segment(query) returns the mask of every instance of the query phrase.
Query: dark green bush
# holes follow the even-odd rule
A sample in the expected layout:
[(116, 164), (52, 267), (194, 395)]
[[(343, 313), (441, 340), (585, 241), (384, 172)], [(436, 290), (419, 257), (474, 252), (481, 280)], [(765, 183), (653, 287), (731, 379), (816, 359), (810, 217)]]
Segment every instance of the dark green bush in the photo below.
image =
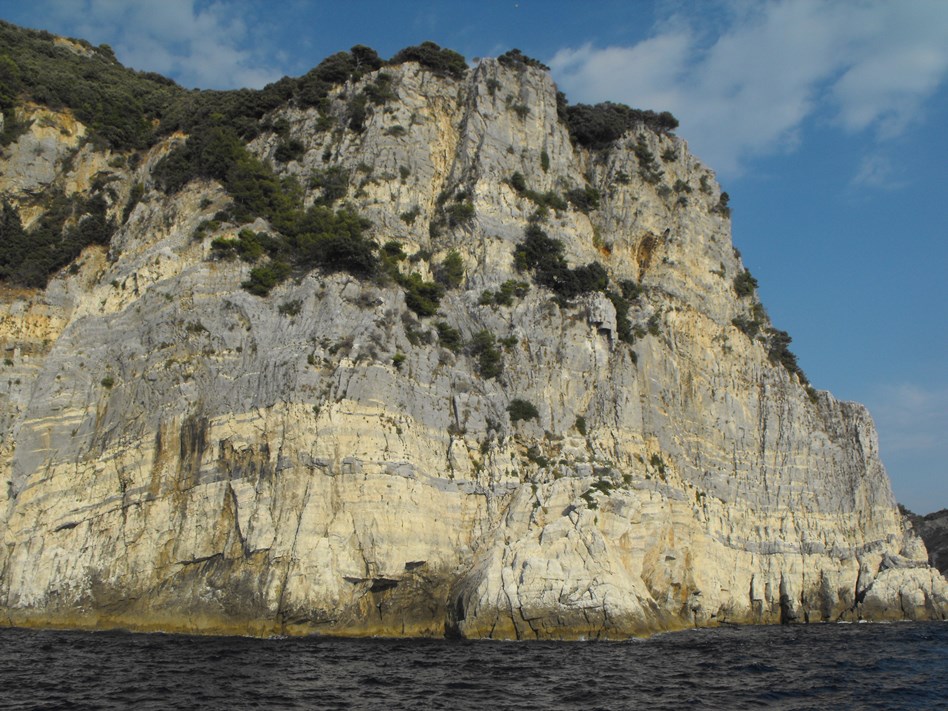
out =
[(414, 224), (415, 221), (421, 212), (420, 207), (416, 205), (410, 209), (401, 213), (399, 216), (401, 220), (410, 226)]
[(319, 204), (328, 206), (345, 197), (348, 192), (350, 177), (349, 171), (341, 166), (331, 166), (312, 175), (310, 179), (310, 187), (321, 190), (322, 194), (318, 201)]
[(490, 303), (505, 306), (509, 306), (513, 304), (514, 297), (523, 298), (527, 293), (529, 289), (529, 284), (525, 282), (516, 280), (505, 280), (496, 292), (484, 292), (491, 294)]
[(381, 71), (376, 77), (373, 83), (367, 85), (364, 91), (366, 97), (370, 103), (377, 106), (382, 105), (389, 101), (396, 99), (397, 97), (392, 87), (393, 75)]
[(746, 269), (735, 277), (733, 283), (735, 291), (739, 297), (748, 297), (753, 295), (758, 286), (758, 282), (751, 274), (749, 270)]
[(461, 349), (462, 341), (460, 331), (443, 321), (440, 321), (435, 324), (437, 331), (440, 344), (444, 347), (456, 353)]
[(645, 181), (653, 185), (659, 182), (662, 178), (664, 174), (650, 149), (648, 148), (644, 138), (640, 136), (633, 148), (633, 150), (639, 164), (640, 173)]
[(463, 281), (464, 275), (464, 270), (463, 261), (460, 254), (457, 250), (451, 250), (436, 270), (436, 278), (437, 282), (446, 288), (452, 289), (459, 287)]
[(135, 182), (131, 189), (129, 197), (124, 209), (123, 208), (122, 224), (125, 224), (136, 206), (140, 201), (144, 194), (144, 185), (140, 182)]
[(793, 340), (786, 331), (770, 328), (768, 332), (769, 337), (768, 356), (771, 361), (776, 364), (782, 365), (789, 373), (797, 375), (800, 381), (806, 385), (809, 381), (797, 362), (796, 355), (789, 350), (789, 345)]
[(397, 65), (409, 62), (417, 62), (424, 67), (436, 73), (459, 79), (464, 77), (468, 68), (463, 56), (449, 49), (443, 49), (435, 43), (430, 41), (426, 41), (418, 45), (405, 48), (396, 53), (389, 61), (389, 65)]
[(346, 114), (348, 127), (357, 133), (364, 131), (365, 126), (365, 122), (368, 116), (368, 98), (364, 92), (359, 92), (350, 98), (347, 104)]
[(643, 126), (657, 133), (669, 133), (678, 127), (678, 120), (668, 112), (655, 113), (649, 110), (633, 109), (622, 104), (606, 102), (594, 105), (579, 104), (565, 107), (561, 117), (565, 115), (565, 120), (573, 141), (580, 145), (595, 149), (604, 148), (633, 128), (639, 126)]
[(761, 324), (759, 321), (742, 316), (739, 316), (732, 319), (732, 324), (747, 336), (752, 339), (760, 332)]
[(551, 238), (535, 223), (527, 227), (524, 240), (515, 249), (515, 265), (520, 270), (532, 269), (537, 283), (551, 289), (560, 297), (566, 299), (573, 298), (581, 294), (597, 291), (605, 291), (608, 287), (608, 275), (602, 265), (596, 262), (570, 269), (565, 259), (563, 244), (558, 240)]
[(513, 187), (515, 191), (521, 194), (527, 191), (527, 184), (524, 175), (518, 171), (513, 174), (509, 180), (509, 184)]
[[(43, 288), (55, 272), (69, 264), (88, 246), (95, 244), (108, 245), (117, 225), (107, 215), (107, 203), (100, 193), (85, 200), (77, 194), (67, 198), (60, 192), (49, 198), (46, 211), (29, 231), (23, 229), (17, 211), (4, 200), (0, 217), (0, 279), (25, 286)], [(70, 226), (66, 226), (67, 221), (73, 222)]]
[(302, 304), (301, 300), (296, 299), (294, 300), (286, 301), (279, 305), (278, 311), (281, 315), (292, 316), (298, 315), (302, 309)]
[(389, 262), (396, 262), (401, 261), (407, 258), (407, 255), (404, 251), (401, 243), (396, 240), (390, 240), (382, 246), (381, 252), (383, 259)]
[(405, 290), (405, 298), (407, 307), (420, 316), (430, 316), (436, 314), (440, 304), (440, 300), (444, 293), (443, 286), (434, 282), (424, 281), (417, 272), (413, 272), (407, 276), (397, 274), (396, 281)]
[(631, 302), (639, 298), (642, 292), (640, 286), (630, 279), (624, 279), (619, 281), (619, 285), (622, 297)]
[(536, 407), (529, 401), (519, 398), (514, 398), (510, 403), (507, 408), (512, 423), (522, 420), (539, 420), (539, 413)]
[(587, 214), (591, 211), (598, 209), (600, 201), (600, 192), (596, 189), (590, 186), (582, 188), (576, 188), (569, 190), (566, 194), (567, 201), (572, 204), (580, 211)]
[(468, 201), (453, 203), (445, 208), (445, 212), (447, 216), (448, 223), (450, 227), (465, 226), (471, 223), (475, 216), (475, 209), (473, 203)]
[(252, 293), (259, 296), (266, 296), (270, 290), (286, 279), (289, 275), (291, 270), (289, 265), (280, 261), (272, 261), (254, 268), (250, 272), (249, 279), (242, 284), (243, 288)]
[(633, 344), (635, 340), (634, 331), (629, 321), (628, 316), (631, 305), (630, 300), (615, 291), (607, 291), (606, 295), (613, 304), (616, 311), (617, 336), (620, 341), (630, 344)]
[(522, 53), (521, 50), (514, 48), (497, 57), (499, 63), (507, 67), (519, 68), (528, 67), (533, 67), (541, 69), (545, 71), (550, 71), (549, 67), (541, 62)]
[(280, 142), (274, 152), (274, 159), (280, 162), (286, 163), (301, 158), (304, 154), (305, 148), (302, 142), (297, 139), (288, 139)]
[(211, 244), (212, 249), (216, 255), (223, 257), (239, 256), (244, 262), (255, 262), (265, 254), (275, 255), (279, 251), (280, 243), (269, 235), (263, 232), (255, 233), (249, 229), (244, 229), (239, 232), (237, 239), (231, 239), (220, 237), (214, 239)]
[(512, 188), (521, 196), (530, 200), (540, 208), (544, 210), (548, 208), (560, 211), (566, 210), (568, 206), (566, 201), (552, 190), (545, 193), (540, 193), (529, 188), (523, 175), (519, 172), (515, 172), (508, 181)]
[(488, 330), (484, 329), (474, 334), (468, 346), (468, 352), (477, 359), (477, 373), (486, 379), (495, 378), (503, 372), (503, 361), (501, 351), (497, 348), (495, 336)]

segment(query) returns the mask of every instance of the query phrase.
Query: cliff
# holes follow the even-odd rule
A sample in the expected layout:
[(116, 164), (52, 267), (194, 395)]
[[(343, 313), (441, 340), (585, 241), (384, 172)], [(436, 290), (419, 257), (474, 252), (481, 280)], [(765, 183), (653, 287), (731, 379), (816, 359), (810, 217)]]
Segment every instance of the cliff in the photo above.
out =
[[(767, 315), (731, 242), (727, 202), (713, 176), (678, 137), (646, 115), (603, 145), (571, 135), (554, 85), (544, 68), (515, 56), (462, 70), (408, 61), (356, 72), (305, 102), (297, 89), (266, 110), (219, 174), (209, 159), (198, 176), (173, 171), (196, 160), (197, 133), (223, 141), (217, 127), (162, 132), (137, 147), (103, 140), (68, 107), (53, 109), (21, 99), (8, 114), (20, 128), (0, 157), (0, 190), (12, 210), (6, 234), (38, 235), (55, 208), (51, 195), (73, 201), (57, 235), (75, 236), (97, 219), (107, 237), (91, 240), (42, 286), (15, 286), (27, 260), (10, 267), (0, 306), (0, 341), (4, 350), (0, 460), (0, 609), (7, 624), (205, 632), (427, 635), (508, 638), (618, 637), (695, 625), (865, 619), (944, 619), (948, 588), (896, 508), (867, 410), (811, 389)], [(310, 211), (287, 217), (274, 205), (288, 195)], [(251, 174), (270, 187), (263, 208), (251, 199)]]
[(948, 509), (943, 509), (923, 516), (917, 515), (909, 511), (904, 512), (913, 528), (922, 539), (929, 553), (929, 561), (931, 565), (941, 571), (943, 575), (948, 574)]

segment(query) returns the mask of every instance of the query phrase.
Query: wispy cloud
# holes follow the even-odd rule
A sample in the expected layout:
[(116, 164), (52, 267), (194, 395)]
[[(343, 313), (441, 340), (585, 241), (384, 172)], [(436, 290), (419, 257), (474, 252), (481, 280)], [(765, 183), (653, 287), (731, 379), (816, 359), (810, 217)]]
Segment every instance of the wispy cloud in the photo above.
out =
[(647, 39), (629, 46), (564, 48), (549, 61), (558, 82), (572, 99), (581, 101), (620, 100), (639, 107), (673, 111), (682, 122), (681, 134), (687, 137), (697, 153), (724, 173), (737, 175), (750, 157), (793, 151), (798, 145), (805, 120), (816, 115), (849, 132), (872, 130), (879, 139), (895, 137), (920, 115), (922, 106), (948, 74), (948, 4), (939, 0), (906, 0), (896, 3), (879, 0), (830, 4), (815, 0), (775, 0), (765, 3), (727, 2), (718, 4), (724, 19), (707, 30), (694, 19), (678, 15), (666, 18)]
[(864, 156), (856, 173), (852, 180), (852, 187), (866, 187), (889, 191), (900, 189), (906, 186), (906, 182), (898, 176), (888, 156), (878, 153)]
[(111, 44), (120, 60), (126, 65), (174, 76), (185, 86), (207, 88), (260, 87), (282, 76), (263, 53), (260, 41), (248, 27), (244, 18), (254, 17), (249, 5), (241, 2), (202, 2), (190, 0), (45, 0), (51, 19), (75, 28), (76, 35), (92, 40)]
[(923, 450), (944, 452), (943, 462), (948, 462), (948, 387), (925, 389), (910, 383), (879, 387), (870, 403), (872, 413), (881, 433), (885, 433), (882, 443), (883, 449), (892, 452), (912, 451), (917, 453)]

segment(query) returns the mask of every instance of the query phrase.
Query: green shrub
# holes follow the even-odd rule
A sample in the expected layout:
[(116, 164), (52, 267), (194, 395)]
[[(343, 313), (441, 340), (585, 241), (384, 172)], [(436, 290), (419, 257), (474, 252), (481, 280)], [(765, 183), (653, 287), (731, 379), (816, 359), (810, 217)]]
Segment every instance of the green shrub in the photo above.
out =
[(619, 285), (622, 297), (631, 302), (637, 300), (640, 296), (642, 292), (640, 286), (630, 279), (619, 280)]
[(244, 229), (239, 232), (237, 239), (231, 239), (220, 237), (214, 239), (211, 244), (212, 249), (216, 255), (223, 257), (239, 256), (243, 261), (254, 263), (265, 254), (275, 255), (279, 249), (279, 242), (269, 235), (263, 232), (255, 233), (249, 229)]
[(758, 282), (751, 274), (749, 270), (746, 269), (735, 277), (733, 283), (735, 291), (740, 298), (748, 297), (753, 295), (758, 286)]
[(768, 332), (769, 337), (768, 356), (771, 361), (776, 364), (782, 365), (789, 373), (797, 375), (800, 381), (805, 385), (809, 384), (808, 379), (800, 367), (797, 361), (796, 355), (789, 350), (789, 345), (793, 340), (786, 331), (770, 328)]
[(490, 305), (511, 306), (515, 297), (520, 298), (524, 297), (529, 291), (529, 283), (517, 280), (506, 280), (496, 292), (491, 290), (485, 290), (482, 294), (479, 300), (479, 305)]
[(536, 283), (551, 289), (561, 298), (573, 298), (581, 294), (597, 291), (605, 291), (608, 286), (608, 276), (601, 264), (594, 262), (573, 269), (569, 268), (565, 259), (562, 241), (551, 238), (534, 224), (527, 227), (524, 240), (515, 249), (515, 264), (519, 270), (533, 269)]
[(726, 192), (722, 192), (716, 205), (712, 208), (712, 212), (719, 214), (727, 218), (729, 218), (731, 214), (731, 209), (729, 206), (730, 195)]
[(668, 134), (678, 127), (678, 120), (668, 112), (656, 113), (652, 111), (633, 109), (625, 105), (609, 102), (592, 105), (581, 104), (565, 106), (559, 112), (566, 123), (572, 139), (577, 144), (595, 149), (604, 148), (636, 126), (643, 126), (657, 133)]
[(255, 295), (262, 296), (269, 294), (270, 290), (287, 278), (290, 272), (290, 266), (283, 262), (277, 261), (273, 261), (252, 269), (249, 276), (249, 279), (242, 284), (243, 288)]
[(460, 254), (457, 250), (451, 250), (436, 270), (436, 280), (444, 287), (450, 289), (456, 288), (460, 286), (464, 277), (464, 270), (463, 261)]
[(459, 79), (463, 78), (467, 71), (467, 65), (463, 56), (449, 49), (444, 49), (429, 40), (418, 45), (402, 49), (389, 60), (389, 64), (396, 65), (408, 62), (417, 62), (422, 66), (436, 73)]
[(392, 358), (392, 363), (394, 367), (399, 371), (406, 359), (406, 355), (400, 352), (396, 352)]
[(519, 398), (514, 398), (510, 403), (507, 408), (512, 423), (522, 420), (539, 420), (539, 413), (536, 407), (529, 401)]
[(330, 206), (347, 195), (349, 186), (350, 172), (341, 166), (332, 166), (314, 174), (310, 179), (309, 183), (311, 188), (320, 190), (322, 194), (316, 204)]
[(285, 163), (295, 160), (297, 160), (303, 156), (305, 151), (305, 147), (302, 142), (297, 139), (287, 139), (278, 144), (274, 152), (274, 159), (280, 162)]
[(107, 389), (111, 389), (114, 386), (115, 382), (114, 378), (111, 376), (105, 376), (100, 382), (101, 385)]
[(396, 262), (401, 261), (407, 258), (407, 255), (404, 251), (400, 242), (396, 240), (390, 240), (382, 246), (381, 251), (383, 259)]
[(411, 310), (420, 316), (430, 316), (437, 313), (443, 293), (443, 286), (434, 282), (424, 281), (417, 272), (413, 272), (407, 276), (399, 274), (395, 277), (398, 284), (404, 288), (406, 304)]
[(574, 428), (583, 436), (587, 436), (587, 426), (585, 418), (582, 416), (578, 416), (575, 421)]
[(47, 200), (46, 211), (28, 232), (23, 229), (17, 210), (4, 200), (0, 212), (0, 279), (28, 287), (43, 288), (53, 274), (70, 263), (88, 246), (95, 244), (108, 245), (116, 227), (114, 221), (107, 217), (107, 203), (102, 195), (97, 194), (85, 199), (77, 194), (67, 198), (61, 193), (51, 193)]
[(301, 312), (302, 306), (301, 300), (295, 299), (297, 300), (286, 301), (279, 305), (278, 311), (281, 315), (290, 316), (296, 316)]
[(503, 361), (501, 352), (497, 349), (495, 336), (488, 330), (484, 329), (474, 334), (468, 346), (468, 352), (477, 359), (477, 373), (486, 379), (495, 378), (503, 372)]
[(374, 81), (370, 84), (366, 85), (364, 92), (366, 97), (371, 104), (379, 106), (397, 98), (395, 93), (392, 88), (393, 75), (385, 72), (379, 72)]
[(541, 69), (545, 71), (550, 71), (549, 67), (541, 62), (522, 53), (521, 50), (514, 48), (497, 57), (497, 61), (504, 66), (514, 68), (532, 67)]
[(456, 353), (459, 351), (462, 345), (462, 339), (459, 331), (443, 321), (440, 321), (435, 324), (441, 346), (446, 348)]
[(623, 295), (611, 290), (605, 293), (614, 306), (616, 312), (617, 336), (620, 341), (627, 343), (631, 345), (635, 342), (634, 332), (628, 318), (628, 314), (631, 306), (630, 301)]
[(401, 213), (399, 216), (401, 220), (410, 226), (414, 224), (415, 221), (420, 214), (421, 211), (419, 206), (415, 205), (410, 209)]
[(739, 316), (732, 319), (732, 324), (747, 336), (752, 339), (760, 332), (761, 324), (759, 321), (742, 316)]
[(643, 137), (640, 136), (633, 148), (634, 153), (637, 159), (643, 180), (653, 185), (658, 183), (663, 178), (663, 172), (654, 157), (654, 155), (648, 147)]
[(529, 188), (523, 175), (519, 172), (515, 172), (508, 181), (512, 188), (522, 197), (529, 199), (541, 209), (553, 209), (559, 211), (566, 210), (568, 206), (567, 202), (554, 191), (548, 191), (545, 193), (540, 193)]
[(600, 192), (596, 189), (590, 186), (583, 188), (577, 188), (569, 190), (566, 194), (566, 199), (580, 211), (587, 214), (592, 210), (598, 209), (600, 201)]
[(469, 201), (462, 201), (453, 203), (445, 208), (449, 226), (451, 227), (464, 226), (470, 224), (473, 220), (475, 216), (475, 209), (473, 203)]
[(126, 224), (131, 214), (144, 195), (144, 185), (140, 182), (135, 182), (131, 188), (128, 200), (123, 210), (122, 220), (122, 224)]

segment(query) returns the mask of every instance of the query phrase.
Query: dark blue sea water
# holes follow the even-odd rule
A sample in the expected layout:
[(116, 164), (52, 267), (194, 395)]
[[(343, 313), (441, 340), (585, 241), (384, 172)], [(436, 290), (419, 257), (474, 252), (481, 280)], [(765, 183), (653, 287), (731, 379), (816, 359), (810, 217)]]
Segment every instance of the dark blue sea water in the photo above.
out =
[(696, 630), (619, 643), (472, 642), (435, 640), (347, 640), (320, 638), (260, 639), (40, 631), (0, 629), (0, 709), (452, 709), (769, 709), (948, 709), (948, 623), (906, 624), (823, 625)]

